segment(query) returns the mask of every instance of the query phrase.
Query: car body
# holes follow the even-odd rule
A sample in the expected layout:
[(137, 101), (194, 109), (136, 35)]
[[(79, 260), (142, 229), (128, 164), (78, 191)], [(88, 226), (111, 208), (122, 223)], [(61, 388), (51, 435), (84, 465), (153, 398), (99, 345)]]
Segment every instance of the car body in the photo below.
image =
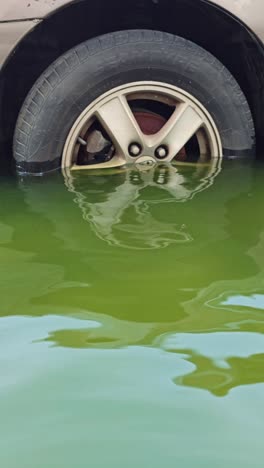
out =
[(0, 4), (0, 84), (1, 88), (0, 113), (1, 141), (10, 141), (13, 137), (15, 123), (25, 97), (37, 79), (51, 63), (67, 50), (83, 41), (102, 34), (125, 29), (150, 29), (168, 32), (188, 39), (205, 48), (221, 61), (236, 79), (243, 91), (250, 106), (255, 125), (258, 148), (262, 147), (264, 140), (262, 129), (264, 124), (263, 110), (264, 102), (264, 21), (263, 17), (264, 9), (263, 0), (96, 0), (10, 0)]
[[(10, 0), (7, 2), (2, 2), (0, 6), (0, 41), (1, 45), (0, 56), (0, 65), (2, 65), (19, 41), (35, 27), (38, 22), (45, 20), (46, 17), (55, 13), (60, 9), (74, 3), (79, 3), (81, 0), (32, 0)], [(264, 42), (264, 23), (263, 19), (264, 7), (262, 0), (215, 0), (212, 2), (205, 0), (224, 9), (242, 22), (255, 33), (258, 38)], [(82, 0), (92, 4), (92, 0)]]

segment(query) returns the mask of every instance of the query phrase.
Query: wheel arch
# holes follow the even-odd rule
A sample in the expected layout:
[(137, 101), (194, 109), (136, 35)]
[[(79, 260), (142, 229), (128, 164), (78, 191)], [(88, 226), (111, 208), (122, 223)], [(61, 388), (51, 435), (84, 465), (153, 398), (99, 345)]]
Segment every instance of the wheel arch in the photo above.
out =
[[(29, 90), (45, 68), (68, 49), (85, 40), (106, 33), (124, 29), (154, 29), (172, 33), (193, 41), (203, 47), (217, 57), (229, 70), (239, 83), (247, 98), (252, 111), (257, 134), (258, 154), (264, 143), (264, 136), (262, 130), (264, 123), (264, 93), (263, 89), (264, 79), (264, 50), (263, 45), (250, 29), (235, 17), (225, 10), (206, 0), (136, 0), (128, 0), (124, 2), (120, 0), (97, 0), (93, 2), (89, 0), (83, 0), (79, 2), (71, 2), (50, 13), (23, 38), (8, 58), (0, 73), (1, 88), (0, 107), (0, 125), (2, 129), (2, 137), (9, 148), (17, 116), (22, 104)], [(19, 70), (19, 80), (16, 79)]]

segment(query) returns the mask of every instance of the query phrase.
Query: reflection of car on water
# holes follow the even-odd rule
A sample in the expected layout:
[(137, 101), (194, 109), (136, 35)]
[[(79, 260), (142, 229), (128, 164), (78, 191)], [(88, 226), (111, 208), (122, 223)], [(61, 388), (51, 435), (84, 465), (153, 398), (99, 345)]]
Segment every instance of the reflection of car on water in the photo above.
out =
[[(247, 254), (247, 250), (260, 242), (257, 231), (262, 229), (262, 218), (251, 219), (251, 230), (239, 230), (237, 220), (237, 203), (252, 207), (249, 213), (254, 211), (261, 198), (248, 197), (248, 192), (257, 190), (256, 174), (262, 175), (257, 169), (235, 162), (224, 167), (217, 177), (208, 180), (207, 189), (193, 194), (207, 177), (207, 169), (199, 175), (196, 167), (183, 166), (179, 174), (172, 173), (173, 177), (181, 177), (183, 190), (174, 195), (166, 189), (166, 182), (161, 186), (156, 182), (159, 178), (158, 174), (126, 171), (116, 171), (110, 178), (106, 172), (87, 176), (80, 174), (63, 179), (57, 174), (41, 180), (23, 178), (20, 183), (21, 196), (14, 205), (17, 215), (13, 218), (22, 252), (34, 253), (34, 263), (40, 261), (39, 273), (33, 280), (45, 291), (45, 284), (52, 284), (54, 275), (60, 277), (66, 276), (68, 281), (77, 284), (76, 288), (65, 288), (65, 307), (79, 307), (129, 320), (152, 322), (154, 317), (159, 317), (167, 294), (171, 298), (162, 314), (164, 322), (174, 322), (179, 320), (179, 326), (191, 328), (194, 319), (203, 308), (203, 304), (219, 296), (228, 283), (237, 280), (246, 289), (242, 281), (244, 268), (239, 268), (239, 264), (247, 265), (247, 272), (251, 272), (250, 290), (254, 288), (254, 278), (258, 269), (255, 258)], [(32, 225), (37, 230), (36, 243), (29, 245), (24, 231), (27, 220), (31, 220), (31, 213), (35, 213), (39, 221), (38, 226)], [(150, 309), (142, 305), (153, 296), (152, 278), (157, 281), (161, 274), (167, 278)], [(140, 226), (142, 212), (144, 218), (155, 226), (154, 237), (148, 228), (145, 236)], [(166, 239), (166, 248), (156, 250), (154, 263), (150, 276), (149, 249), (156, 245), (165, 246)], [(93, 286), (86, 301), (81, 285), (91, 282)], [(45, 250), (54, 253), (45, 267)], [(56, 292), (47, 291), (43, 296), (56, 297)], [(124, 195), (116, 198), (116, 193), (123, 190)], [(7, 303), (12, 302), (12, 297), (7, 297)], [(134, 298), (128, 305), (127, 297)], [(46, 232), (50, 233), (48, 246)], [(47, 275), (41, 280), (41, 271)], [(222, 320), (228, 320), (222, 311)], [(195, 328), (202, 325), (198, 319)], [(21, 298), (27, 291), (22, 289)], [(235, 231), (236, 243), (232, 240)], [(186, 309), (184, 303), (188, 303), (188, 313)], [(124, 264), (124, 256), (129, 257)], [(210, 312), (208, 319), (213, 320)], [(3, 212), (3, 223), (6, 216)], [(19, 218), (22, 211), (23, 219)]]
[[(256, 329), (264, 331), (263, 310), (256, 306), (251, 296), (262, 298), (264, 287), (263, 268), (263, 218), (254, 216), (257, 209), (261, 214), (263, 202), (263, 176), (261, 168), (231, 162), (225, 165), (215, 178), (209, 168), (186, 165), (175, 170), (170, 166), (168, 174), (162, 167), (148, 171), (118, 170), (109, 177), (106, 171), (89, 175), (72, 172), (63, 179), (58, 173), (44, 179), (19, 179), (19, 190), (10, 192), (8, 210), (0, 205), (1, 227), (6, 239), (0, 247), (1, 263), (5, 280), (1, 287), (1, 316), (20, 316), (26, 330), (30, 328), (25, 317), (44, 316), (35, 338), (59, 346), (77, 348), (117, 348), (135, 345), (156, 347), (170, 353), (175, 361), (175, 371), (170, 374), (177, 384), (206, 388), (216, 395), (225, 395), (232, 387), (258, 381), (263, 360), (261, 337), (255, 337)], [(248, 224), (241, 230), (241, 217), (246, 209)], [(178, 179), (178, 191), (171, 191), (170, 180)], [(19, 296), (19, 303), (12, 293), (14, 280)], [(184, 371), (177, 372), (177, 364), (185, 360)], [(142, 215), (146, 228), (146, 237), (140, 228)], [(149, 218), (155, 228), (152, 239), (148, 223)], [(35, 236), (28, 236), (29, 225)], [(152, 252), (153, 245), (163, 247)], [(247, 345), (241, 344), (244, 334)], [(97, 220), (106, 217), (105, 224)], [(34, 323), (34, 319), (28, 318), (29, 324)], [(221, 352), (227, 349), (228, 355)]]

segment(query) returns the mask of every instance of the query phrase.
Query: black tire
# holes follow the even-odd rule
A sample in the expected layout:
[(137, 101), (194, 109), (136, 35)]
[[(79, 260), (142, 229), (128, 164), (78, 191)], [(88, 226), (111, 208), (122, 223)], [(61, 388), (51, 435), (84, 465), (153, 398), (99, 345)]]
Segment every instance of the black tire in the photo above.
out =
[(95, 99), (107, 91), (123, 84), (139, 81), (158, 81), (172, 84), (187, 91), (202, 103), (212, 116), (220, 134), (224, 151), (224, 156), (241, 157), (255, 154), (255, 134), (252, 116), (246, 99), (238, 84), (229, 72), (215, 57), (192, 42), (163, 32), (136, 30), (108, 34), (88, 41), (77, 46), (59, 58), (46, 70), (35, 84), (26, 99), (18, 118), (14, 139), (14, 156), (18, 169), (23, 172), (38, 173), (59, 168), (64, 145), (70, 129), (81, 112)]

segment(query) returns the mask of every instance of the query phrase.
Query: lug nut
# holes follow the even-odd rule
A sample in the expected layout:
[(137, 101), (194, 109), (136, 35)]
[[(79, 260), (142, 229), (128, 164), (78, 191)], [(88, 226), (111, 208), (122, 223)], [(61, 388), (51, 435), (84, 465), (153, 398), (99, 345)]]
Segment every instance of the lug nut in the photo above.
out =
[(129, 152), (130, 156), (135, 157), (139, 156), (140, 155), (142, 150), (141, 146), (137, 143), (132, 143), (129, 147)]
[(167, 147), (165, 146), (161, 146), (156, 149), (155, 154), (156, 158), (161, 159), (165, 159), (168, 155), (169, 152)]

